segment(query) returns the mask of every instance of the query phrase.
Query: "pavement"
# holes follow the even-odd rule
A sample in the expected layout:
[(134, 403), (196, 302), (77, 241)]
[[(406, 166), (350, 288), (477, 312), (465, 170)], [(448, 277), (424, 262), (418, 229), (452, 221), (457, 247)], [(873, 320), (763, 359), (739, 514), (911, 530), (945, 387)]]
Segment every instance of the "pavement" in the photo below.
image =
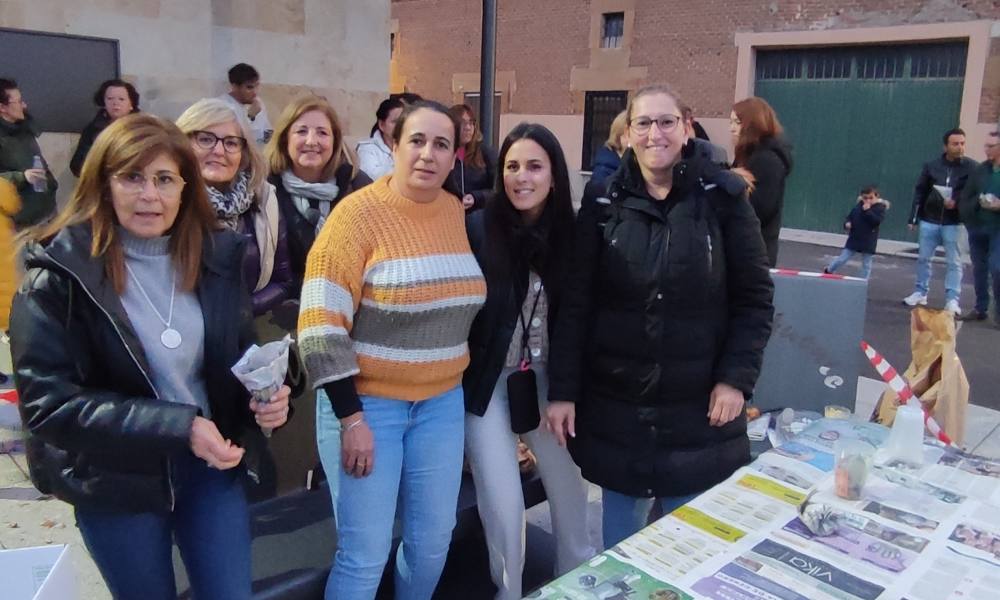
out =
[[(5, 549), (54, 544), (70, 544), (81, 600), (105, 600), (111, 597), (83, 545), (69, 505), (55, 499), (38, 499), (26, 476), (27, 467), (23, 454), (0, 454), (0, 549)], [(882, 241), (873, 268), (865, 321), (865, 337), (902, 371), (909, 362), (909, 312), (900, 300), (912, 291), (915, 244)], [(1000, 369), (996, 368), (996, 345), (1000, 340), (1000, 331), (985, 323), (963, 324), (959, 334), (958, 350), (971, 386), (965, 447), (978, 454), (1000, 458)], [(461, 598), (486, 599), (493, 595), (485, 546), (481, 538), (473, 537), (454, 544), (435, 599)], [(779, 266), (801, 270), (819, 271), (838, 254), (843, 245), (844, 235), (783, 230)], [(554, 550), (551, 522), (547, 504), (543, 503), (527, 511), (527, 544), (524, 590), (529, 591), (552, 577)], [(857, 386), (856, 412), (860, 415), (869, 415), (885, 386), (880, 380), (860, 376)], [(600, 545), (600, 490), (591, 485), (587, 527), (594, 543)], [(932, 306), (943, 306), (943, 266), (935, 263), (930, 300)], [(971, 272), (966, 272), (962, 297), (967, 305), (972, 298)], [(849, 264), (842, 273), (852, 275), (856, 266)], [(391, 598), (384, 591), (378, 598)]]

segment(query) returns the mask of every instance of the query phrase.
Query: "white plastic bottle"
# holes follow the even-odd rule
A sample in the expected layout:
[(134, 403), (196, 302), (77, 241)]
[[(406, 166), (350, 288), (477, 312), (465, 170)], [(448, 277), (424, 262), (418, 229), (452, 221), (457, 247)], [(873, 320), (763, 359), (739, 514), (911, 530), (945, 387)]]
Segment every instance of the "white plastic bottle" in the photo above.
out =
[[(32, 186), (34, 191), (39, 193), (47, 191), (47, 181), (44, 176), (41, 180), (34, 182)], [(34, 155), (33, 160), (32, 169), (40, 169), (45, 171), (45, 165), (41, 155)]]

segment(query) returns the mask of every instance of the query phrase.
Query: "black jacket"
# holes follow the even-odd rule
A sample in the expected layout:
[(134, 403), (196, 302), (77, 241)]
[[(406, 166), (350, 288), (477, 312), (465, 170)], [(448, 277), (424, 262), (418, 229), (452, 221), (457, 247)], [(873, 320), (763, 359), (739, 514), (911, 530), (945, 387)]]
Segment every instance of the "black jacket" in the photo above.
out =
[[(485, 414), (506, 358), (527, 293), (529, 272), (527, 261), (518, 261), (510, 277), (502, 275), (489, 267), (490, 238), (487, 223), (491, 216), (491, 209), (488, 205), (484, 210), (473, 212), (466, 217), (466, 226), (471, 248), (486, 278), (487, 286), (487, 297), (484, 305), (473, 321), (469, 337), (470, 363), (463, 376), (466, 411), (479, 416)], [(551, 339), (559, 305), (559, 297), (550, 293), (547, 297), (548, 305), (547, 324)], [(535, 407), (511, 407), (511, 414), (524, 414), (531, 410), (538, 411)]]
[(755, 187), (750, 196), (750, 202), (760, 222), (761, 233), (767, 249), (768, 260), (771, 267), (777, 265), (778, 243), (782, 217), (785, 182), (792, 169), (791, 149), (785, 141), (771, 137), (763, 139), (751, 152), (742, 166), (749, 170), (755, 178)]
[(605, 185), (607, 179), (617, 171), (621, 163), (621, 159), (617, 152), (603, 145), (597, 152), (594, 157), (591, 174), (589, 182), (593, 182), (597, 185)]
[[(915, 188), (909, 223), (915, 225), (921, 220), (936, 224), (953, 225), (960, 223), (959, 208), (946, 209), (941, 195), (932, 188), (935, 185), (952, 187), (956, 192), (963, 187), (969, 175), (976, 168), (977, 162), (967, 157), (954, 161), (947, 160), (946, 155), (941, 156), (924, 164)], [(952, 196), (956, 201), (960, 198), (957, 192)]]
[[(289, 297), (298, 297), (304, 278), (306, 260), (310, 249), (316, 238), (315, 223), (309, 221), (295, 206), (289, 192), (285, 189), (280, 175), (272, 175), (269, 180), (275, 187), (279, 208), (286, 224), (288, 252), (293, 276), (293, 284), (289, 293)], [(338, 168), (335, 174), (335, 179), (340, 192), (331, 204), (331, 212), (338, 202), (351, 193), (373, 182), (364, 172), (358, 169), (356, 174), (352, 177), (353, 166), (345, 163)]]
[(455, 193), (460, 200), (466, 194), (471, 194), (475, 200), (474, 205), (465, 210), (470, 211), (478, 210), (484, 207), (488, 195), (493, 191), (496, 177), (497, 156), (491, 147), (484, 143), (480, 146), (485, 164), (482, 168), (473, 166), (457, 158), (449, 179), (449, 191)]
[(12, 219), (19, 229), (41, 223), (53, 215), (56, 209), (56, 193), (58, 183), (47, 163), (45, 164), (47, 183), (47, 189), (43, 192), (35, 192), (33, 186), (25, 179), (23, 171), (33, 168), (33, 157), (42, 155), (37, 139), (40, 134), (29, 114), (24, 120), (14, 123), (10, 123), (0, 117), (0, 176), (10, 181), (16, 187), (21, 200), (22, 208)]
[[(150, 369), (140, 341), (104, 269), (103, 260), (90, 258), (91, 236), (89, 225), (76, 225), (62, 231), (44, 247), (33, 243), (26, 259), (27, 273), (13, 304), (11, 316), (11, 344), (22, 419), (29, 433), (27, 450), (32, 479), (38, 489), (79, 507), (128, 512), (165, 512), (173, 509), (174, 495), (170, 479), (171, 457), (189, 451), (190, 428), (199, 409), (159, 398), (149, 375)], [(248, 406), (249, 396), (230, 370), (254, 339), (249, 296), (240, 281), (245, 242), (235, 232), (216, 232), (203, 251), (201, 274), (196, 290), (205, 319), (204, 376), (213, 419), (222, 436), (245, 448), (244, 467), (255, 477), (264, 451), (264, 440)]]
[(889, 202), (879, 198), (868, 210), (864, 210), (862, 202), (858, 202), (847, 216), (845, 224), (849, 223), (848, 237), (845, 247), (849, 250), (866, 254), (872, 254), (876, 252), (880, 226), (889, 207)]
[(75, 151), (70, 162), (70, 169), (74, 176), (79, 177), (84, 162), (97, 136), (109, 125), (111, 121), (107, 113), (104, 109), (100, 109), (92, 121), (86, 125), (81, 134)]
[(636, 497), (685, 495), (707, 489), (750, 460), (744, 415), (721, 427), (712, 427), (707, 416), (711, 389), (719, 382), (730, 384), (749, 396), (753, 391), (771, 329), (773, 289), (758, 221), (745, 197), (744, 180), (691, 152), (674, 170), (673, 188), (666, 201), (654, 201), (647, 193), (632, 152), (628, 151), (604, 198), (586, 198), (578, 216), (574, 266), (564, 297), (550, 352), (550, 401), (576, 401), (576, 438), (570, 439), (570, 451), (588, 481)]

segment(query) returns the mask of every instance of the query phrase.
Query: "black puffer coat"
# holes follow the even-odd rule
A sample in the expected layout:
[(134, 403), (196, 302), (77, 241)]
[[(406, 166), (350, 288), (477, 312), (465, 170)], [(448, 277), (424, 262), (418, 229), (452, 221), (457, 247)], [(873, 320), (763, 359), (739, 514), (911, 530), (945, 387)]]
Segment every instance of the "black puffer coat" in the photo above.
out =
[[(22, 420), (29, 431), (28, 460), (35, 487), (78, 507), (122, 512), (165, 512), (173, 509), (174, 495), (170, 478), (171, 456), (189, 451), (191, 425), (199, 409), (159, 398), (149, 376), (150, 368), (140, 341), (109, 279), (105, 276), (103, 260), (90, 258), (91, 236), (89, 225), (77, 225), (62, 231), (45, 247), (35, 244), (28, 251), (26, 275), (12, 306), (11, 341)], [(249, 296), (240, 281), (245, 242), (236, 233), (219, 231), (206, 243), (196, 292), (204, 315), (205, 330), (204, 373), (212, 417), (222, 436), (245, 448), (244, 465), (253, 476), (257, 473), (266, 444), (248, 406), (249, 396), (230, 370), (254, 339)]]
[(752, 149), (743, 166), (752, 173), (755, 179), (755, 187), (749, 198), (760, 223), (761, 232), (767, 249), (769, 265), (773, 267), (777, 264), (778, 246), (783, 211), (785, 184), (792, 168), (791, 148), (783, 139), (769, 137), (762, 139), (758, 145)]
[(728, 477), (736, 469), (750, 460), (745, 415), (720, 428), (708, 424), (709, 394), (718, 381), (752, 394), (771, 329), (773, 289), (758, 221), (745, 197), (745, 182), (690, 150), (674, 170), (673, 187), (666, 201), (654, 201), (647, 193), (632, 151), (623, 156), (623, 167), (610, 180), (607, 198), (585, 198), (578, 220), (576, 262), (564, 296), (550, 356), (550, 401), (576, 401), (576, 438), (570, 440), (570, 451), (588, 481), (634, 497), (671, 496), (700, 492)]

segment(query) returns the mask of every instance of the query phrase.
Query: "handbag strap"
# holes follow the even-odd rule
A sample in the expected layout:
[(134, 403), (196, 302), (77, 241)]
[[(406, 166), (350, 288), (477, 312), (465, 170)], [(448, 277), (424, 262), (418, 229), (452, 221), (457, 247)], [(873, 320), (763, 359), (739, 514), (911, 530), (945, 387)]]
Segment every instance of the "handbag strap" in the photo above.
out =
[(524, 317), (523, 308), (518, 312), (522, 327), (520, 371), (527, 370), (532, 362), (528, 344), (530, 336), (530, 332), (528, 326), (534, 319), (540, 298), (544, 290), (544, 285), (539, 281), (539, 287), (536, 293), (530, 315), (526, 321)]

